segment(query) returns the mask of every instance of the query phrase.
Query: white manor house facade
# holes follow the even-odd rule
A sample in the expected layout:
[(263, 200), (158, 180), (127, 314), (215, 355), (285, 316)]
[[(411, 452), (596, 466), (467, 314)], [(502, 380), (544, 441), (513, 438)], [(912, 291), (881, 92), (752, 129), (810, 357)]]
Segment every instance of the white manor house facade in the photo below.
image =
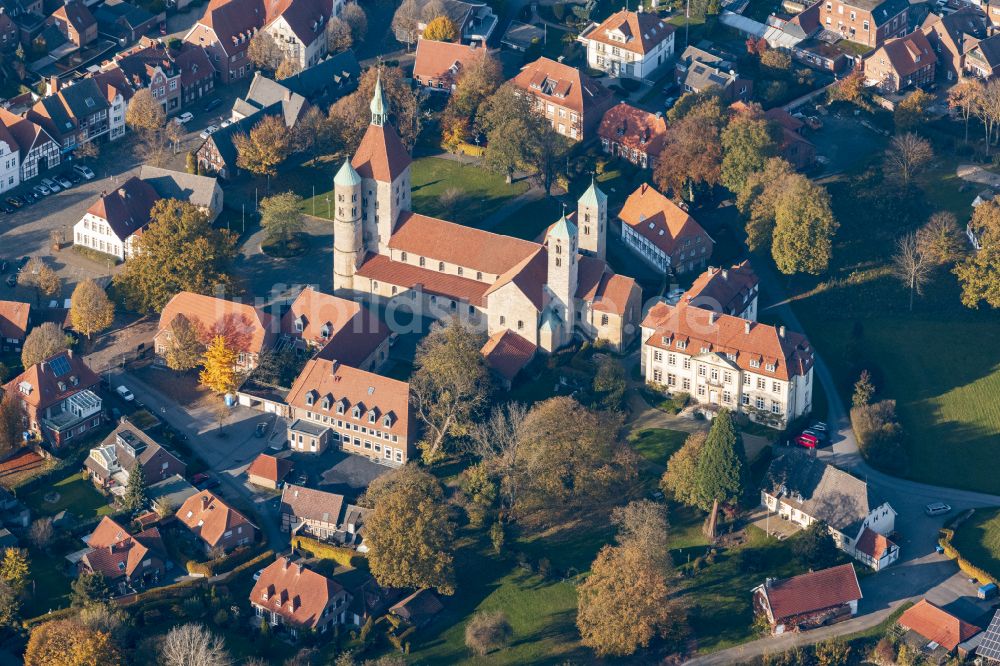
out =
[(615, 274), (604, 260), (607, 228), (607, 198), (594, 183), (580, 199), (575, 215), (563, 215), (537, 243), (492, 233), (411, 212), (411, 157), (388, 119), (388, 110), (379, 81), (371, 103), (371, 122), (353, 158), (342, 166), (334, 179), (334, 293), (338, 295), (436, 318), (455, 317), (491, 335), (509, 330), (547, 353), (570, 343), (576, 336), (605, 342), (620, 350), (637, 334), (641, 309), (641, 291), (634, 279)]

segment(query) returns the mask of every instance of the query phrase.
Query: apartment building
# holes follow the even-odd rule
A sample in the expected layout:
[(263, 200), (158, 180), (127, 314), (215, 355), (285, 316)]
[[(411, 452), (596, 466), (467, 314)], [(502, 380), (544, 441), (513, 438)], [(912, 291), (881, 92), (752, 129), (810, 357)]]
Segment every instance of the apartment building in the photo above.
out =
[(706, 267), (714, 249), (714, 241), (688, 212), (644, 182), (638, 189), (629, 196), (619, 214), (622, 241), (644, 261), (662, 272), (685, 273)]
[(896, 93), (912, 88), (931, 84), (934, 80), (937, 58), (925, 34), (919, 31), (915, 31), (903, 37), (890, 39), (864, 60), (864, 75), (866, 85), (873, 87), (885, 93)]
[(640, 79), (645, 79), (670, 60), (674, 54), (675, 26), (665, 22), (657, 14), (643, 13), (641, 3), (638, 11), (621, 10), (613, 14), (600, 24), (592, 23), (577, 38), (587, 49), (587, 64), (592, 68), (605, 72), (610, 76)]
[(542, 57), (524, 67), (512, 81), (515, 86), (533, 98), (533, 106), (536, 112), (546, 117), (558, 133), (575, 141), (583, 141), (592, 137), (605, 113), (614, 103), (614, 98), (605, 87), (576, 68)]
[(74, 244), (113, 256), (122, 261), (133, 255), (133, 239), (149, 224), (151, 208), (160, 199), (153, 188), (147, 183), (133, 176), (112, 192), (102, 192), (101, 195), (74, 226)]
[(641, 365), (646, 382), (672, 393), (686, 393), (709, 412), (724, 408), (744, 414), (755, 422), (779, 429), (811, 410), (813, 382), (813, 352), (807, 338), (786, 329), (759, 323), (681, 303), (675, 306), (659, 303), (651, 308), (642, 324)]
[(904, 36), (908, 32), (909, 0), (820, 0), (820, 22), (823, 29), (839, 33), (844, 39), (876, 49), (891, 38)]

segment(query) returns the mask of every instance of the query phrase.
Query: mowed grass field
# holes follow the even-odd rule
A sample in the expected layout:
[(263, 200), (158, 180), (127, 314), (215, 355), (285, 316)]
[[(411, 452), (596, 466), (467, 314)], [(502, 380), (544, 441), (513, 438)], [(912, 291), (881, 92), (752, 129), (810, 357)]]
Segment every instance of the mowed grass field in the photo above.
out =
[(952, 543), (967, 560), (985, 571), (995, 578), (1000, 578), (1000, 507), (991, 509), (977, 509), (971, 518), (962, 523), (956, 530)]
[[(428, 157), (416, 160), (412, 167), (412, 207), (415, 212), (469, 226), (479, 226), (483, 221), (511, 199), (527, 191), (528, 185), (525, 180), (507, 184), (503, 176), (478, 166), (468, 165), (442, 158)], [(450, 188), (460, 192), (460, 198), (449, 205), (442, 197)]]

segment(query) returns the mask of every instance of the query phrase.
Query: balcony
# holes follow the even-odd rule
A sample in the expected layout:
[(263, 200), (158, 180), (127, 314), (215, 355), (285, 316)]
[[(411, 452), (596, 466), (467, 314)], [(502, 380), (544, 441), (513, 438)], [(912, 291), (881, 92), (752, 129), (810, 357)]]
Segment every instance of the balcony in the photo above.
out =
[(83, 421), (100, 414), (102, 407), (102, 399), (89, 389), (68, 397), (58, 408), (50, 411), (50, 415), (42, 420), (43, 427), (55, 432), (63, 432), (71, 429)]

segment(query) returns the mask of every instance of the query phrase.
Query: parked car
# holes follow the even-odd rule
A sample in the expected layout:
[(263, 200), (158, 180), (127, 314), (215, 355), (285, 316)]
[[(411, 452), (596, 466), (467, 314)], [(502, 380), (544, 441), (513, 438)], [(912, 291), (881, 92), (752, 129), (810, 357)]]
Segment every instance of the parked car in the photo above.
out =
[(96, 177), (94, 173), (88, 166), (77, 164), (79, 165), (74, 165), (73, 170), (80, 174), (85, 180), (90, 180)]
[(206, 103), (204, 107), (204, 111), (209, 112), (217, 108), (224, 102), (219, 98), (215, 98)]
[(43, 184), (38, 184), (33, 187), (34, 192), (41, 196), (46, 196), (52, 193), (52, 192), (48, 187)]
[(111, 408), (111, 415), (114, 422), (119, 422), (122, 416), (122, 412), (116, 407)]
[(42, 198), (42, 195), (32, 190), (29, 190), (20, 195), (21, 200), (26, 204), (24, 205), (29, 205), (36, 202)]
[(116, 392), (124, 401), (129, 402), (133, 401), (135, 398), (134, 394), (124, 385), (121, 385), (116, 388)]
[(199, 135), (201, 139), (206, 139), (212, 134), (219, 130), (219, 127), (215, 125), (210, 125), (204, 129)]
[(17, 285), (17, 274), (12, 274), (7, 277), (6, 282), (7, 286), (12, 288)]
[(193, 114), (190, 112), (184, 112), (175, 118), (178, 123), (183, 124), (190, 122), (193, 118)]
[(0, 205), (0, 209), (2, 209), (5, 214), (10, 214), (14, 213), (16, 209), (13, 207), (4, 205)]
[(262, 422), (257, 424), (254, 432), (255, 436), (259, 438), (263, 438), (266, 434), (268, 428), (268, 424), (266, 422)]
[(70, 170), (63, 173), (61, 177), (65, 178), (70, 181), (73, 185), (77, 185), (83, 182), (83, 177), (78, 173), (72, 170)]
[(823, 127), (823, 123), (818, 117), (814, 116), (810, 116), (805, 118), (804, 122), (810, 129), (814, 130), (818, 130)]
[(809, 429), (804, 430), (802, 434), (809, 435), (816, 438), (820, 442), (824, 443), (828, 440), (825, 432), (818, 431), (811, 428), (807, 428)]
[(47, 188), (53, 193), (58, 193), (61, 189), (60, 185), (53, 180), (49, 178), (43, 178), (41, 182), (42, 185)]
[(25, 204), (17, 197), (11, 196), (6, 199), (6, 203), (7, 203), (11, 206), (16, 209), (21, 207)]
[(936, 516), (945, 514), (951, 511), (951, 506), (942, 502), (933, 502), (925, 506), (925, 513), (929, 516)]
[(208, 474), (203, 472), (198, 473), (193, 475), (192, 479), (192, 483), (195, 485), (201, 483), (210, 478)]
[(19, 272), (27, 265), (30, 260), (30, 256), (23, 256), (18, 260), (17, 267), (17, 271)]
[(811, 449), (815, 449), (819, 441), (813, 436), (805, 434), (800, 434), (795, 440), (796, 444), (805, 448)]
[(216, 488), (220, 485), (220, 481), (214, 478), (210, 478), (204, 482), (200, 484), (196, 484), (196, 488), (200, 490), (208, 490)]
[(70, 189), (73, 185), (70, 179), (63, 175), (54, 176), (54, 180), (64, 189)]

